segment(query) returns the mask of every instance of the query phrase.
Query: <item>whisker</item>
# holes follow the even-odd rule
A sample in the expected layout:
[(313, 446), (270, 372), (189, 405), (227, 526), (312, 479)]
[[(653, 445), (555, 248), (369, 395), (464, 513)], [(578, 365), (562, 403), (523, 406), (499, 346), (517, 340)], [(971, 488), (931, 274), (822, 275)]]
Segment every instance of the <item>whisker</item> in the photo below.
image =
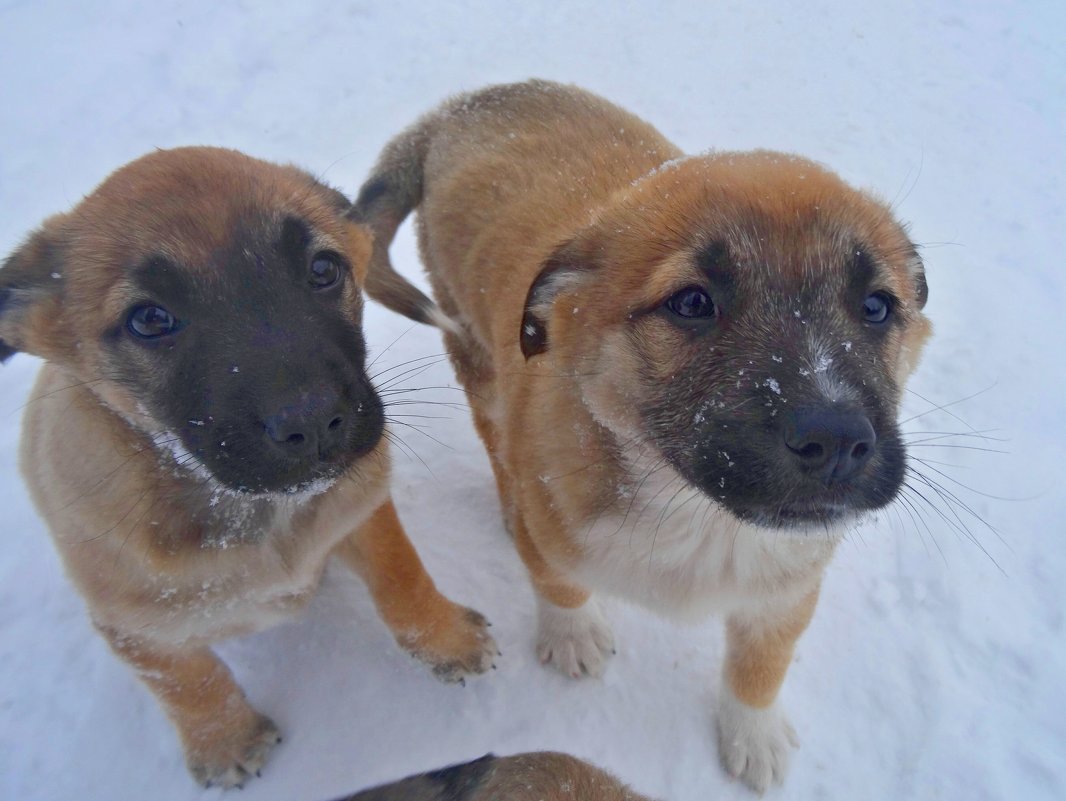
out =
[(403, 442), (391, 432), (386, 431), (384, 435), (388, 440), (408, 456), (417, 459), (432, 477), (436, 480), (437, 478), (435, 474), (429, 466), (416, 451), (413, 450), (408, 444)]
[(964, 450), (969, 450), (1001, 454), (1010, 454), (1010, 451), (1000, 450), (1002, 449), (986, 448), (977, 446), (953, 444), (939, 443), (908, 443), (907, 447), (944, 448), (949, 448)]
[(419, 367), (429, 367), (446, 361), (446, 356), (442, 353), (413, 358), (385, 368), (374, 374), (368, 374), (368, 378), (373, 382), (382, 377), (387, 375), (391, 372), (412, 365)]
[(1025, 497), (1015, 498), (990, 494), (976, 489), (967, 485), (934, 466), (940, 463), (916, 457), (912, 457), (916, 461), (927, 467), (949, 481), (979, 496), (994, 500), (1010, 502), (1016, 502), (1033, 500), (1040, 497), (1040, 494)]
[(390, 378), (378, 386), (379, 391), (387, 390), (391, 388), (395, 388), (398, 383), (404, 380), (416, 378), (435, 365), (431, 363), (426, 365), (419, 365), (408, 368)]
[(918, 533), (923, 543), (923, 545), (928, 553), (928, 546), (920, 528), (916, 528), (918, 522), (924, 527), (935, 547), (940, 555), (943, 562), (947, 565), (947, 558), (928, 524), (911, 498), (907, 497), (905, 493), (900, 493), (899, 499), (916, 525), (915, 529)]
[(952, 412), (948, 411), (949, 407), (954, 406), (979, 396), (989, 391), (997, 386), (998, 382), (992, 383), (992, 385), (970, 395), (948, 403), (939, 405), (936, 404), (913, 389), (907, 388), (906, 391), (935, 407), (920, 414), (915, 415), (899, 422), (901, 426), (916, 419), (918, 419), (936, 411), (943, 411), (950, 416), (970, 429), (974, 433), (978, 433), (972, 426), (960, 417)]
[(403, 426), (412, 430), (426, 437), (447, 450), (453, 451), (455, 449), (423, 430), (423, 427), (401, 421), (393, 421), (397, 425)]
[(81, 387), (89, 386), (104, 381), (103, 377), (71, 384), (27, 399), (25, 403), (11, 410), (8, 415), (13, 415), (21, 411), (27, 407), (32, 403), (48, 398), (60, 393)]
[[(1009, 438), (1001, 437), (991, 437), (986, 434), (997, 431), (999, 429), (987, 429), (983, 431), (973, 432), (952, 432), (930, 431), (910, 431), (902, 432), (900, 436), (907, 437), (923, 435), (928, 435), (927, 439), (912, 441), (916, 443), (929, 442), (944, 439), (959, 437), (965, 437), (978, 438), (992, 442), (1010, 442)], [(910, 440), (907, 444), (912, 444)]]
[(378, 354), (374, 358), (367, 366), (367, 370), (368, 370), (401, 339), (419, 326), (415, 325), (411, 325), (402, 332), (387, 346)]
[(996, 535), (1002, 544), (1010, 549), (1009, 545), (1004, 539), (999, 531), (971, 507), (959, 498), (956, 494), (928, 476), (908, 466), (908, 472), (917, 477), (938, 494), (953, 511), (956, 507), (962, 509)]
[[(972, 542), (995, 566), (1004, 576), (1008, 574), (968, 527), (955, 510), (951, 503), (938, 493), (938, 495), (952, 514), (955, 519), (952, 519), (923, 493), (912, 484), (907, 483), (907, 487), (932, 510), (954, 531)], [(926, 481), (927, 486), (935, 492), (937, 488)], [(923, 481), (925, 477), (920, 474), (913, 474)], [(979, 520), (987, 525), (986, 521), (977, 516)]]

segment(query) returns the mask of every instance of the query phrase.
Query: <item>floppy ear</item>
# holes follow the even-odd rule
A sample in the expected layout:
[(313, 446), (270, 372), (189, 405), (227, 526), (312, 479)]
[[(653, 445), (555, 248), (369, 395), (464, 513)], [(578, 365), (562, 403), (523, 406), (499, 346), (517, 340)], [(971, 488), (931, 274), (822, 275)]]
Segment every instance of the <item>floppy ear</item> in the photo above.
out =
[(522, 352), (526, 360), (549, 349), (547, 323), (558, 295), (577, 286), (585, 275), (593, 266), (590, 252), (575, 239), (557, 248), (546, 261), (527, 293), (521, 327), (520, 342)]
[[(47, 340), (50, 329), (46, 324), (59, 316), (65, 269), (62, 250), (51, 230), (50, 225), (35, 233), (5, 261), (0, 271), (0, 363), (7, 361), (14, 353), (22, 350), (40, 356), (50, 351)], [(35, 327), (40, 329), (40, 334), (34, 332)]]
[(919, 309), (924, 309), (928, 299), (929, 292), (925, 274), (924, 264), (916, 250), (910, 264), (913, 277), (915, 283), (917, 304)]

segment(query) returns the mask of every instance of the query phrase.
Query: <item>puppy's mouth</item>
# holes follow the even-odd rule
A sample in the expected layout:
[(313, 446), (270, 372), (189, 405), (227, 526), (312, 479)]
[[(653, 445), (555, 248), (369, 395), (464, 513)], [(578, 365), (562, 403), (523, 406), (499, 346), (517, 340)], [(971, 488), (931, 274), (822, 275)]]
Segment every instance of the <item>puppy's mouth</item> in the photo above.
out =
[(360, 434), (325, 452), (309, 453), (296, 457), (265, 452), (260, 438), (215, 432), (201, 428), (176, 432), (168, 430), (157, 433), (153, 437), (161, 468), (211, 489), (212, 497), (224, 495), (250, 499), (300, 500), (324, 493), (375, 449), (381, 441), (383, 426), (371, 419)]
[(774, 506), (733, 508), (729, 509), (737, 518), (762, 528), (782, 529), (835, 526), (856, 518), (861, 514), (861, 510), (845, 503), (829, 501), (819, 502), (805, 501)]
[(324, 493), (331, 489), (345, 472), (347, 468), (337, 465), (313, 471), (310, 477), (277, 487), (266, 488), (240, 484), (234, 485), (222, 484), (215, 479), (221, 493), (248, 499), (274, 499), (303, 501)]
[(243, 459), (222, 450), (209, 461), (202, 450), (188, 450), (173, 445), (181, 439), (169, 432), (164, 432), (154, 437), (161, 456), (161, 465), (211, 488), (214, 495), (228, 495), (250, 499), (304, 499), (327, 492), (352, 466), (362, 453), (346, 453), (343, 458), (327, 461), (320, 461), (312, 466), (295, 463), (286, 469), (277, 465), (268, 466), (257, 460), (247, 460), (250, 464), (242, 466)]

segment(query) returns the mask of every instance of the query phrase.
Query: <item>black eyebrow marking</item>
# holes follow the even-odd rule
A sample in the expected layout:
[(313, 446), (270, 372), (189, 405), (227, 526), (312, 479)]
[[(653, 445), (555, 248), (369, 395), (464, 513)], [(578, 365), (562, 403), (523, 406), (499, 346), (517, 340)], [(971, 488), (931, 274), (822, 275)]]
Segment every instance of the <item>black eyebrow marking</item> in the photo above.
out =
[(287, 216), (282, 223), (282, 229), (279, 244), (279, 248), (282, 254), (295, 260), (302, 259), (312, 240), (311, 231), (307, 223), (297, 217)]
[(733, 304), (736, 294), (735, 261), (726, 244), (719, 240), (713, 240), (696, 250), (695, 264), (698, 270), (706, 276), (712, 299), (720, 310), (728, 310)]
[(162, 303), (181, 304), (188, 300), (193, 293), (192, 282), (187, 273), (163, 255), (153, 255), (144, 260), (133, 272), (133, 283), (153, 299)]
[(857, 243), (852, 246), (848, 267), (848, 278), (852, 286), (864, 291), (872, 287), (879, 273), (877, 264), (867, 248), (861, 244)]

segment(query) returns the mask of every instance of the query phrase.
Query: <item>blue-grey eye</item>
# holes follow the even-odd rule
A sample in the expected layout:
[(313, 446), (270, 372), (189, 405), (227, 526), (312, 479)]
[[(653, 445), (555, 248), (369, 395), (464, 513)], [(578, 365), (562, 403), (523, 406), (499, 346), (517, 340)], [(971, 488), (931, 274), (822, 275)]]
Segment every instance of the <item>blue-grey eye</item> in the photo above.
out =
[(876, 292), (866, 298), (863, 305), (863, 312), (864, 318), (868, 323), (879, 324), (884, 323), (888, 318), (890, 314), (892, 305), (891, 299), (887, 294), (880, 292)]
[(127, 318), (127, 329), (135, 336), (144, 339), (154, 339), (173, 333), (178, 327), (178, 320), (166, 309), (158, 306), (147, 305), (137, 307), (130, 312)]
[(676, 293), (667, 300), (665, 305), (668, 310), (679, 317), (687, 319), (697, 319), (712, 318), (716, 315), (715, 305), (707, 292), (699, 287), (688, 287)]
[(340, 280), (343, 273), (339, 258), (336, 254), (328, 252), (320, 252), (313, 257), (310, 267), (309, 283), (316, 289), (327, 289), (337, 284)]

